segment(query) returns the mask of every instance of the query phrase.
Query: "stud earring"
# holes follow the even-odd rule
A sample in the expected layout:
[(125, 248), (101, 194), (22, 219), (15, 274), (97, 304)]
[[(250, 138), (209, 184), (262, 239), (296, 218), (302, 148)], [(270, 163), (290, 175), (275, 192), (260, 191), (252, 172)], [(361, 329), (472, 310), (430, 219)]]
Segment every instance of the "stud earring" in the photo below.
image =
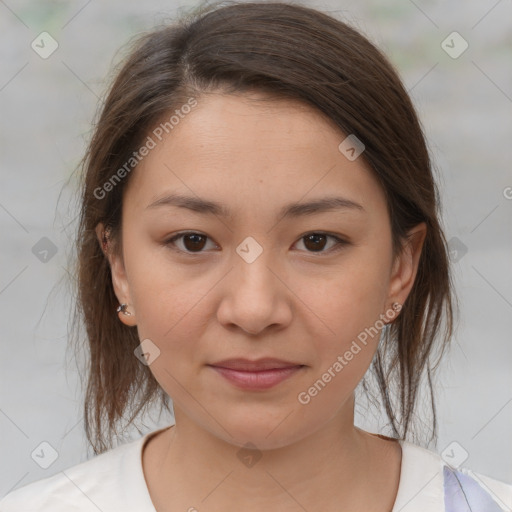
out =
[(128, 316), (132, 314), (131, 313), (127, 311), (126, 310), (126, 309), (128, 305), (123, 303), (117, 308), (117, 312), (122, 312), (123, 314)]
[(395, 301), (392, 305), (392, 308), (393, 310), (398, 312), (399, 311), (402, 309), (402, 305), (400, 303), (396, 302)]

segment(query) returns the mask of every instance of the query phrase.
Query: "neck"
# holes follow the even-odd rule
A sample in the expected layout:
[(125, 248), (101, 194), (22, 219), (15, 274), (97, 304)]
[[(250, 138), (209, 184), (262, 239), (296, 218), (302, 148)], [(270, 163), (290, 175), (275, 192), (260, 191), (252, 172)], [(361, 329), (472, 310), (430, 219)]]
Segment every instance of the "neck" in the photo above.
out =
[(352, 397), (332, 419), (310, 435), (273, 449), (258, 450), (232, 444), (216, 436), (193, 421), (175, 406), (175, 426), (165, 431), (167, 438), (161, 443), (157, 455), (155, 477), (160, 484), (153, 486), (154, 494), (171, 496), (183, 498), (181, 505), (187, 511), (193, 504), (200, 510), (202, 505), (210, 510), (232, 510), (242, 508), (247, 511), (268, 510), (299, 510), (301, 505), (305, 510), (323, 510), (360, 509), (363, 503), (370, 503), (369, 496), (373, 490), (381, 491), (382, 476), (373, 479), (376, 469), (375, 459), (377, 439), (354, 426), (353, 421), (354, 402)]

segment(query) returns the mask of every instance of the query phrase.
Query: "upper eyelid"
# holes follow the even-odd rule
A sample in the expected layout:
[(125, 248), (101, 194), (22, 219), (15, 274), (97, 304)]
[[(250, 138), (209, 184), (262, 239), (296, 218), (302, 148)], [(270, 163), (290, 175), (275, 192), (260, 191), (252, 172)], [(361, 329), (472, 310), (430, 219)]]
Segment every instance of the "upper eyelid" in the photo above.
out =
[[(176, 233), (167, 239), (167, 241), (171, 241), (172, 239), (176, 239), (182, 236), (190, 235), (195, 234), (206, 237), (211, 240), (214, 239), (210, 236), (205, 234), (198, 231), (185, 231)], [(318, 230), (317, 231), (313, 230), (314, 231), (309, 231), (302, 234), (298, 237), (298, 240), (308, 235), (315, 234), (325, 235), (331, 237), (343, 239), (343, 235), (339, 235), (334, 233)]]

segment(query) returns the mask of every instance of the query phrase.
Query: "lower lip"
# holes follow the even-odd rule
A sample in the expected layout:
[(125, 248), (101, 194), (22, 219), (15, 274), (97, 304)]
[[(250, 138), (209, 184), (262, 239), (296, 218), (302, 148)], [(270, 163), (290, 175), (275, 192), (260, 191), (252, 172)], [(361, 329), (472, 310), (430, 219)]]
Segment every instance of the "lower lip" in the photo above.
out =
[(304, 366), (289, 367), (285, 368), (260, 371), (243, 371), (214, 366), (210, 366), (217, 372), (236, 386), (243, 389), (261, 390), (268, 389), (282, 382), (301, 370)]

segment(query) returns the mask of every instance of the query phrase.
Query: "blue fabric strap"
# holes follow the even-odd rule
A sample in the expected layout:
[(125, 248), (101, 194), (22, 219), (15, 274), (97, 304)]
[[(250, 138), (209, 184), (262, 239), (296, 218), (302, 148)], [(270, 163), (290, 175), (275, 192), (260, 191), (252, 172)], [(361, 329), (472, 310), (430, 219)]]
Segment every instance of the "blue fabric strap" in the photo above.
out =
[(443, 472), (444, 476), (444, 492), (445, 512), (504, 512), (493, 499), (489, 493), (473, 478), (448, 466), (444, 466)]

